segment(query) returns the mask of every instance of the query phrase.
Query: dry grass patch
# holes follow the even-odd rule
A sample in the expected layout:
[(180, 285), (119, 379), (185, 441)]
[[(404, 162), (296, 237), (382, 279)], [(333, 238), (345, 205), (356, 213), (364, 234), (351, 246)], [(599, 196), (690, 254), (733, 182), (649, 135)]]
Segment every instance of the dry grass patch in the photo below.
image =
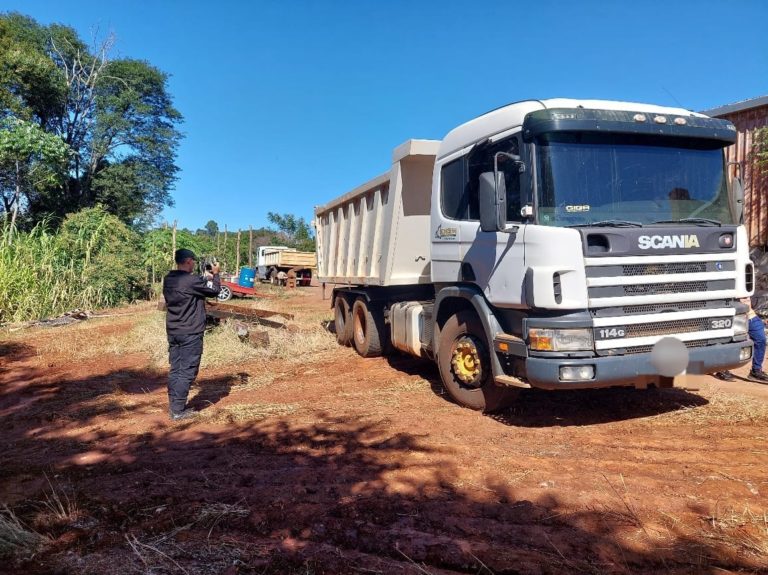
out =
[(276, 417), (289, 415), (297, 411), (299, 406), (295, 404), (252, 404), (236, 404), (224, 407), (214, 410), (209, 413), (205, 412), (201, 413), (201, 419), (207, 422), (216, 423), (239, 423), (263, 420), (272, 417)]
[(4, 505), (0, 510), (0, 557), (9, 557), (13, 555), (20, 555), (33, 554), (43, 546), (47, 540), (44, 536), (26, 527), (18, 518), (13, 511)]
[(747, 504), (741, 509), (731, 507), (722, 510), (717, 508), (711, 516), (705, 517), (707, 524), (700, 536), (741, 554), (751, 556), (756, 559), (765, 561), (768, 556), (768, 513), (764, 510), (755, 512)]
[(423, 379), (411, 379), (403, 381), (394, 381), (389, 383), (383, 390), (393, 393), (419, 393), (430, 389), (430, 382)]
[[(80, 360), (99, 355), (106, 355), (123, 353), (123, 341), (126, 332), (130, 330), (133, 318), (97, 318), (64, 326), (29, 330), (13, 334), (8, 340), (23, 341), (33, 334), (38, 355), (66, 355), (68, 359)], [(99, 333), (99, 328), (107, 325), (114, 329), (114, 333), (107, 335)]]
[(768, 403), (751, 397), (735, 393), (724, 392), (712, 386), (708, 386), (699, 393), (709, 401), (706, 405), (698, 406), (684, 406), (677, 410), (651, 417), (647, 420), (655, 424), (678, 424), (685, 423), (701, 425), (709, 425), (713, 423), (731, 424), (744, 423), (768, 423)]
[(202, 505), (195, 518), (196, 522), (209, 529), (209, 536), (218, 524), (224, 524), (229, 520), (247, 517), (250, 513), (250, 509), (238, 503), (234, 504), (216, 503)]
[[(263, 329), (268, 332), (270, 342), (268, 346), (263, 348), (256, 348), (241, 340), (226, 320), (218, 326), (206, 333), (201, 368), (237, 365), (255, 360), (285, 359), (294, 363), (306, 361), (308, 357), (314, 354), (337, 348), (333, 335), (327, 332), (319, 323), (306, 327), (300, 325), (291, 330), (259, 327), (254, 325), (252, 329)], [(103, 351), (120, 354), (133, 353), (146, 353), (154, 365), (159, 366), (168, 363), (164, 313), (160, 312), (152, 312), (146, 318), (142, 318), (129, 333), (110, 337), (101, 344)], [(88, 351), (88, 355), (95, 355), (92, 347)]]
[(77, 503), (76, 499), (69, 489), (56, 482), (52, 482), (46, 473), (44, 475), (51, 491), (46, 491), (43, 505), (57, 520), (69, 523), (73, 522), (79, 517), (81, 512)]

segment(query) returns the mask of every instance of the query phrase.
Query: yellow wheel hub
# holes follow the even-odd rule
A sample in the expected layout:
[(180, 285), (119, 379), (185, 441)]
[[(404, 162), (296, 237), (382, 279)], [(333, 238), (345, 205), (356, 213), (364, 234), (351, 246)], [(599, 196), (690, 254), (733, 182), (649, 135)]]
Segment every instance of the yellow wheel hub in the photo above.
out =
[(466, 384), (478, 384), (481, 372), (481, 363), (479, 353), (476, 345), (469, 337), (463, 337), (456, 344), (453, 351), (451, 363), (453, 368), (453, 372), (460, 381)]

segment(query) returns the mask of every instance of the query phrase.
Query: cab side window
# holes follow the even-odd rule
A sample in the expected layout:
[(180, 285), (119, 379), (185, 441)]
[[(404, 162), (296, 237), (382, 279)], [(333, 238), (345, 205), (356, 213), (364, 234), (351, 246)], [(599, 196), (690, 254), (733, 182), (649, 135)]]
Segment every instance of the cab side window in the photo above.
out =
[(458, 220), (468, 220), (470, 200), (466, 174), (466, 158), (462, 157), (444, 165), (441, 170), (441, 195), (442, 211), (445, 216), (451, 219)]
[[(477, 191), (480, 174), (494, 171), (494, 158), (498, 152), (502, 152), (518, 156), (520, 147), (517, 135), (487, 145), (470, 159), (469, 166), (469, 180), (474, 189), (474, 197), (477, 198)], [(507, 207), (507, 222), (519, 222), (521, 218), (521, 188), (519, 164), (503, 155), (498, 157), (498, 170), (504, 173), (504, 178), (507, 195), (506, 199)], [(479, 219), (478, 215), (472, 219)]]
[[(499, 151), (519, 156), (520, 144), (516, 135), (496, 142), (486, 144), (473, 150), (470, 154), (447, 163), (441, 168), (441, 201), (443, 214), (449, 219), (468, 221), (479, 221), (479, 206), (478, 185), (480, 174), (494, 171), (494, 157)], [(504, 173), (507, 196), (507, 222), (520, 222), (521, 190), (519, 164), (501, 155), (498, 161), (498, 169)]]

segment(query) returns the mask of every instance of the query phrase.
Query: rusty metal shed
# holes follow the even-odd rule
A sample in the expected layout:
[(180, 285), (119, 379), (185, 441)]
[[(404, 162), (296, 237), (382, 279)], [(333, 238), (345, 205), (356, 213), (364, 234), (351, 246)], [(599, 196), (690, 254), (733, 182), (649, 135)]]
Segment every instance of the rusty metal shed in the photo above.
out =
[(736, 143), (725, 150), (728, 162), (738, 162), (741, 167), (741, 175), (745, 190), (745, 222), (752, 247), (762, 247), (768, 245), (768, 168), (758, 168), (754, 155), (755, 134), (758, 129), (768, 126), (768, 95), (703, 111), (702, 113), (709, 116), (727, 119), (736, 126), (738, 134)]

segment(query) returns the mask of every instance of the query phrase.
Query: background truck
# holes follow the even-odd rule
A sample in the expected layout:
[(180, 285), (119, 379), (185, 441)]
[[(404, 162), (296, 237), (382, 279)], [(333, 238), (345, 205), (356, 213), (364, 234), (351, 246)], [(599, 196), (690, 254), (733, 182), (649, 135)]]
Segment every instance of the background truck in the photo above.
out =
[(337, 339), (367, 357), (387, 353), (391, 348), (436, 361), (444, 387), (459, 404), (492, 412), (508, 405), (521, 388), (572, 389), (618, 386), (671, 386), (679, 373), (703, 374), (743, 365), (752, 357), (744, 306), (738, 300), (753, 293), (755, 279), (742, 218), (743, 193), (739, 180), (730, 181), (722, 149), (737, 137), (733, 124), (681, 109), (610, 101), (556, 99), (526, 101), (502, 107), (455, 128), (442, 141), (410, 140), (394, 150), (391, 170), (315, 210), (319, 282), (335, 284), (332, 295)]
[(283, 246), (260, 246), (257, 252), (257, 278), (276, 284), (282, 284), (291, 270), (296, 273), (297, 285), (310, 286), (313, 271), (317, 264), (316, 254), (312, 252), (305, 252)]

